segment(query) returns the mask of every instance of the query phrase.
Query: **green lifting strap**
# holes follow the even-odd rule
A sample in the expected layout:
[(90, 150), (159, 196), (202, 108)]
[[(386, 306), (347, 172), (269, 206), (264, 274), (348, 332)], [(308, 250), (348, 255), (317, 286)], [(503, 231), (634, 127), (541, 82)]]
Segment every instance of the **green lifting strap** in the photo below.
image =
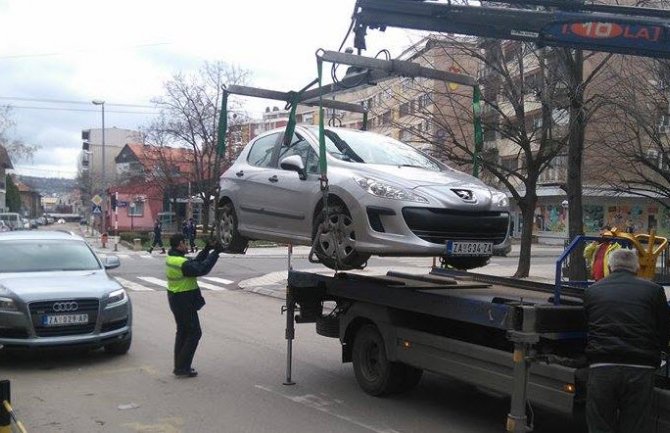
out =
[(227, 115), (228, 91), (224, 90), (222, 97), (222, 103), (221, 107), (218, 127), (217, 140), (217, 145), (216, 149), (217, 155), (222, 156), (225, 152), (226, 141), (227, 121)]
[[(322, 177), (322, 182), (325, 181), (327, 174), (326, 146), (325, 144), (324, 121), (323, 98), (322, 92), (319, 96), (319, 163), (320, 173)], [(321, 58), (317, 56), (318, 85), (319, 89), (322, 87), (322, 76), (323, 62)]]
[(287, 108), (290, 107), (289, 119), (287, 123), (284, 138), (284, 146), (290, 146), (295, 129), (297, 121), (296, 120), (296, 110), (298, 105), (300, 101), (301, 92), (290, 92), (291, 100), (287, 105)]
[(479, 175), (480, 155), (483, 145), (483, 134), (481, 118), (481, 94), (479, 86), (475, 85), (473, 89), (473, 99), (472, 106), (474, 122), (474, 140), (473, 163), (473, 176), (478, 177)]

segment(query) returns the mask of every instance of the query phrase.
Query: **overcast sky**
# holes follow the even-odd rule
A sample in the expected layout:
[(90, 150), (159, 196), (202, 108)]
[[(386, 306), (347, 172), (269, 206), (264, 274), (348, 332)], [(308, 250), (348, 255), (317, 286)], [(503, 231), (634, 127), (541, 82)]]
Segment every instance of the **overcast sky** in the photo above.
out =
[[(106, 100), (105, 126), (133, 129), (149, 122), (154, 111), (150, 108), (120, 107), (111, 104), (151, 105), (150, 100), (162, 93), (162, 84), (177, 72), (195, 71), (206, 61), (223, 61), (252, 70), (252, 85), (280, 90), (298, 90), (316, 76), (315, 51), (319, 48), (337, 50), (349, 26), (355, 0), (257, 0), (235, 1), (193, 0), (189, 1), (119, 0), (0, 0), (0, 71), (0, 105), (11, 105), (17, 126), (12, 132), (13, 137), (41, 147), (33, 160), (16, 163), (17, 173), (47, 177), (75, 177), (81, 141), (81, 130), (101, 127), (101, 110), (89, 102), (94, 99)], [(394, 57), (419, 37), (419, 33), (392, 29), (385, 32), (369, 31), (367, 55), (374, 56), (381, 48), (388, 48)], [(259, 116), (263, 107), (274, 102), (248, 99), (247, 110)], [(51, 103), (38, 100), (64, 101)]]

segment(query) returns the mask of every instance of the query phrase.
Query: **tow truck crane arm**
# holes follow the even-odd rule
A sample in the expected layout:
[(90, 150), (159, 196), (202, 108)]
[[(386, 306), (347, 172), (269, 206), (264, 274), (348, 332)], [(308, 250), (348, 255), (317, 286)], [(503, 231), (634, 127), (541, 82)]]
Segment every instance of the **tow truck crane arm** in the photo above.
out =
[[(487, 6), (473, 6), (411, 0), (357, 0), (354, 16), (355, 47), (361, 50), (365, 49), (365, 35), (368, 28), (384, 30), (390, 27), (493, 38), (534, 42), (540, 46), (564, 47), (659, 58), (670, 58), (670, 11), (666, 10), (610, 5), (590, 5), (568, 1), (546, 0), (505, 0), (486, 2)], [(530, 5), (545, 6), (548, 10), (524, 9), (516, 5)], [(491, 7), (490, 3), (507, 3), (510, 7)]]

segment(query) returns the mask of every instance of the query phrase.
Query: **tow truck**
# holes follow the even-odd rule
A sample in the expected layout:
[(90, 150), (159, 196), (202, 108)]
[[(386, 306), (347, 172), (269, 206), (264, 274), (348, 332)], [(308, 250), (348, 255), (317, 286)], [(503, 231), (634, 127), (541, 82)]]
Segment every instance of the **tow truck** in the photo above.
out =
[[(603, 237), (577, 236), (557, 261), (555, 285), (497, 277), (434, 266), (427, 275), (412, 275), (391, 270), (382, 277), (363, 276), (352, 272), (337, 272), (332, 276), (292, 270), (289, 245), (289, 268), (285, 310), (287, 350), (285, 385), (292, 385), (292, 354), (296, 323), (315, 323), (317, 334), (341, 340), (343, 362), (352, 362), (354, 373), (361, 388), (370, 395), (381, 396), (410, 390), (418, 383), (424, 370), (445, 375), (511, 396), (506, 430), (517, 433), (533, 430), (526, 409), (533, 404), (578, 417), (585, 402), (585, 369), (583, 359), (586, 331), (582, 302), (585, 287), (593, 281), (568, 281), (562, 276), (572, 251), (582, 242), (619, 242), (638, 249), (647, 277), (652, 277), (657, 257), (667, 249), (667, 239), (644, 235), (640, 238), (612, 233)], [(228, 93), (284, 100), (292, 107), (291, 118), (297, 104), (326, 106), (365, 113), (360, 106), (324, 99), (325, 95), (350, 87), (351, 83), (370, 85), (393, 76), (419, 76), (476, 86), (475, 79), (445, 72), (424, 69), (399, 60), (387, 61), (362, 57), (367, 30), (395, 27), (533, 42), (540, 46), (566, 47), (670, 59), (670, 11), (635, 7), (592, 4), (569, 0), (494, 0), (475, 6), (417, 0), (357, 0), (353, 18), (354, 45), (359, 55), (323, 51), (317, 54), (320, 69), (324, 60), (354, 66), (353, 74), (334, 84), (311, 89), (317, 80), (298, 92), (280, 92), (235, 86)], [(670, 432), (670, 377), (667, 357), (656, 378), (654, 415), (658, 432)], [(329, 200), (325, 164), (321, 166), (324, 200)], [(292, 137), (290, 119), (285, 136)]]

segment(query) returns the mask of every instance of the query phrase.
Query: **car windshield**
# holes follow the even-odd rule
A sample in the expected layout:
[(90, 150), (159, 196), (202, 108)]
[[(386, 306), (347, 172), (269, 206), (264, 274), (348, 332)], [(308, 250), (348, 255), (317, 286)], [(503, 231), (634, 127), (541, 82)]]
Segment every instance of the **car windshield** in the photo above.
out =
[(442, 171), (439, 163), (415, 149), (411, 146), (389, 137), (370, 133), (364, 133), (359, 131), (340, 129), (336, 131), (326, 129), (325, 134), (327, 151), (333, 156), (339, 159), (351, 162), (409, 167), (417, 167), (434, 171)]
[(78, 270), (100, 270), (100, 265), (95, 256), (85, 243), (77, 241), (49, 240), (8, 240), (0, 242), (0, 249), (3, 257), (0, 261), (0, 273), (23, 272), (73, 271)]

